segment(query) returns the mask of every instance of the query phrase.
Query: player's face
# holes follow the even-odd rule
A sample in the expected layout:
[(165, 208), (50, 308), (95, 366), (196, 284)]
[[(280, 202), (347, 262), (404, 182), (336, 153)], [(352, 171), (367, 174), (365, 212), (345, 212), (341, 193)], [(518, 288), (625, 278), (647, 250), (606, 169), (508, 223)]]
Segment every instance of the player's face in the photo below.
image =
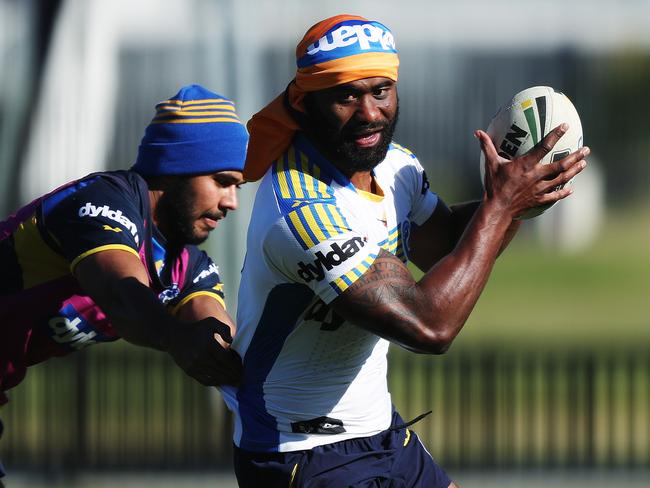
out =
[(157, 221), (166, 238), (179, 244), (200, 244), (206, 240), (210, 232), (216, 228), (220, 220), (224, 218), (229, 210), (234, 210), (238, 207), (237, 190), (243, 182), (242, 172), (234, 171), (224, 171), (213, 174), (178, 178), (164, 193), (157, 206)]
[(324, 90), (308, 93), (305, 98), (306, 122), (305, 130), (321, 152), (348, 175), (358, 171), (369, 171), (385, 158), (398, 118), (398, 100), (396, 82), (381, 76), (354, 81)]

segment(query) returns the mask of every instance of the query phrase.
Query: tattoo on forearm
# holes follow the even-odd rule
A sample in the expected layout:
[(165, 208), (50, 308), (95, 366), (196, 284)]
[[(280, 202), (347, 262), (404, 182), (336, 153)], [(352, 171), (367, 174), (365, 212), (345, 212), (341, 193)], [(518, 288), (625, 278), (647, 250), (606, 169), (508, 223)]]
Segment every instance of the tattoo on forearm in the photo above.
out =
[(420, 349), (420, 345), (430, 339), (431, 332), (426, 325), (433, 313), (431, 300), (414, 280), (405, 265), (396, 257), (382, 249), (372, 266), (352, 285), (332, 303), (335, 311), (347, 320), (384, 338), (415, 349)]
[(354, 304), (355, 308), (383, 310), (390, 308), (393, 312), (398, 311), (400, 315), (404, 314), (412, 315), (421, 302), (419, 292), (408, 269), (399, 259), (386, 251), (382, 250), (370, 269), (352, 285), (346, 293), (346, 302)]

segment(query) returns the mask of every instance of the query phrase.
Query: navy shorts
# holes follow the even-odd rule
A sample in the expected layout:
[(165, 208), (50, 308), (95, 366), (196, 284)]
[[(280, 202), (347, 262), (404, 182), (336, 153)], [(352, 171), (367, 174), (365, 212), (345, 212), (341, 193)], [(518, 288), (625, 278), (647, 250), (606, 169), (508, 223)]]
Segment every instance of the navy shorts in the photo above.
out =
[(398, 414), (394, 411), (392, 423), (395, 427), (370, 437), (352, 439), (315, 447), (309, 450), (280, 453), (260, 453), (241, 450), (235, 446), (233, 463), (240, 488), (257, 488), (262, 486), (270, 488), (310, 488), (377, 487), (404, 488), (408, 487), (447, 488), (452, 481), (426, 450), (415, 433), (408, 429), (397, 427), (404, 423)]

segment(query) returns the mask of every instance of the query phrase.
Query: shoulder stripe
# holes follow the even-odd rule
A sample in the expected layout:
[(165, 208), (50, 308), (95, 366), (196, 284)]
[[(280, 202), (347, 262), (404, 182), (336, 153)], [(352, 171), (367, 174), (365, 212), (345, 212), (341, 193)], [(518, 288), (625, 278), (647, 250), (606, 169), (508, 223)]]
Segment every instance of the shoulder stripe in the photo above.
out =
[[(326, 204), (322, 204), (314, 204), (313, 207), (318, 217), (321, 224), (325, 229), (330, 231), (330, 233), (334, 233), (337, 226), (339, 229), (349, 227), (346, 225), (340, 225), (334, 221), (333, 213), (340, 215), (337, 208), (335, 206)], [(328, 207), (333, 207), (333, 210), (329, 210)], [(333, 235), (335, 235), (341, 232), (337, 232)]]
[(350, 286), (368, 270), (377, 257), (377, 254), (369, 254), (363, 261), (340, 277), (331, 282), (330, 281), (330, 286), (339, 294), (346, 290)]
[(70, 264), (70, 268), (73, 273), (75, 268), (80, 261), (89, 256), (99, 252), (111, 250), (120, 250), (129, 252), (140, 258), (138, 252), (132, 248), (126, 245), (120, 244), (108, 244), (91, 249), (83, 253), (75, 258)]
[(401, 260), (401, 261), (406, 262), (407, 258), (404, 250), (403, 239), (400, 225), (396, 226), (396, 227), (389, 231), (387, 240), (385, 239), (378, 243), (380, 247), (393, 254)]
[(284, 155), (274, 162), (272, 172), (272, 180), (274, 189), (279, 206), (292, 233), (303, 249), (308, 249), (329, 238), (350, 231), (350, 227), (347, 221), (336, 206), (336, 201), (333, 190), (326, 181), (321, 180), (321, 168), (311, 160), (308, 156), (293, 145), (286, 151)]
[(276, 187), (276, 193), (279, 190), (280, 197), (283, 199), (288, 199), (291, 197), (289, 189), (289, 185), (286, 172), (283, 168), (283, 157), (275, 161), (273, 165), (273, 179), (274, 187)]
[(292, 232), (303, 248), (308, 249), (323, 241), (338, 235), (351, 231), (351, 229), (345, 218), (334, 204), (317, 202), (309, 205), (304, 205), (288, 213), (285, 218)]
[(301, 222), (305, 228), (312, 239), (313, 243), (317, 243), (322, 241), (326, 238), (322, 231), (321, 227), (312, 214), (310, 206), (303, 206), (296, 210), (296, 212), (299, 217)]
[(298, 171), (296, 163), (295, 154), (295, 148), (291, 148), (288, 152), (287, 157), (286, 166), (284, 166), (288, 168), (289, 179), (291, 184), (292, 195), (291, 196), (295, 198), (303, 199), (305, 198), (303, 190), (304, 186), (304, 177), (301, 171)]
[(327, 214), (330, 219), (330, 221), (334, 223), (333, 227), (337, 227), (346, 231), (350, 230), (351, 228), (344, 216), (340, 212), (337, 206), (330, 204), (322, 204), (323, 208)]
[(290, 229), (298, 241), (304, 249), (308, 249), (316, 245), (316, 242), (312, 238), (312, 237), (304, 226), (298, 214), (298, 211), (291, 211), (285, 218), (288, 224)]
[(334, 194), (332, 189), (324, 182), (320, 180), (321, 169), (309, 160), (305, 155), (292, 146), (283, 156), (276, 160), (273, 166), (273, 183), (276, 191), (282, 199), (311, 200), (330, 200), (334, 199)]
[(304, 219), (308, 227), (316, 238), (319, 243), (323, 241), (328, 238), (325, 233), (327, 231), (326, 227), (316, 212), (312, 212), (312, 208), (317, 206), (315, 205), (311, 206), (304, 206), (299, 209), (299, 211)]
[(224, 300), (222, 296), (217, 293), (205, 290), (192, 293), (185, 297), (169, 311), (174, 315), (177, 313), (180, 308), (191, 300), (199, 296), (207, 296), (213, 298), (221, 305), (224, 310), (226, 310), (226, 305)]
[(311, 199), (315, 199), (319, 198), (316, 188), (318, 180), (311, 175), (314, 168), (313, 163), (311, 166), (305, 155), (296, 151), (296, 157), (300, 159), (296, 161), (297, 170), (299, 170), (301, 178), (301, 182), (307, 194), (307, 197)]

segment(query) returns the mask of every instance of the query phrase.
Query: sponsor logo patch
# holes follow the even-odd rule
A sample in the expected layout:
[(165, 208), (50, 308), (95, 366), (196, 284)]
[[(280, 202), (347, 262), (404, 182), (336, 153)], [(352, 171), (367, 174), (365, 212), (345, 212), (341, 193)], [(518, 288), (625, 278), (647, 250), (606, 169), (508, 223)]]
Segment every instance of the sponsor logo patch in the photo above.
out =
[(122, 232), (122, 229), (119, 227), (113, 227), (109, 225), (103, 225), (103, 230), (116, 232), (117, 233)]
[(48, 324), (53, 334), (52, 339), (60, 344), (70, 345), (73, 349), (79, 350), (83, 348), (96, 343), (95, 337), (97, 333), (91, 330), (87, 332), (82, 331), (79, 326), (84, 324), (80, 317), (76, 317), (71, 320), (68, 317), (58, 316), (49, 320)]
[(291, 423), (292, 432), (296, 433), (311, 434), (338, 434), (346, 432), (346, 430), (343, 426), (343, 422), (340, 420), (323, 416), (314, 419)]
[(193, 279), (193, 283), (196, 284), (196, 283), (212, 274), (219, 274), (219, 270), (218, 266), (214, 263), (211, 263), (209, 267), (208, 268), (203, 270)]
[(330, 251), (325, 254), (320, 251), (315, 252), (316, 259), (311, 263), (305, 263), (301, 260), (298, 264), (298, 275), (307, 283), (315, 279), (319, 281), (323, 280), (325, 276), (325, 270), (330, 271), (335, 267), (346, 261), (364, 247), (366, 243), (361, 237), (355, 237), (345, 242), (340, 247), (338, 243), (330, 244)]
[(358, 44), (358, 49), (363, 50), (378, 50), (390, 52), (395, 52), (396, 48), (394, 38), (391, 32), (377, 24), (365, 23), (366, 24), (348, 25), (344, 25), (332, 31), (307, 47), (307, 55), (312, 56), (320, 52), (330, 51)]
[[(139, 244), (139, 239), (136, 225), (127, 217), (123, 214), (121, 210), (112, 210), (108, 205), (98, 206), (93, 205), (91, 202), (87, 202), (84, 206), (80, 207), (78, 213), (79, 217), (105, 217), (118, 223), (125, 227), (131, 234), (134, 238), (136, 244)], [(113, 229), (106, 229), (107, 226), (104, 226), (104, 230), (115, 230)]]
[(158, 296), (159, 301), (164, 305), (166, 304), (175, 298), (180, 294), (180, 290), (177, 284), (175, 283), (169, 287), (162, 291)]

